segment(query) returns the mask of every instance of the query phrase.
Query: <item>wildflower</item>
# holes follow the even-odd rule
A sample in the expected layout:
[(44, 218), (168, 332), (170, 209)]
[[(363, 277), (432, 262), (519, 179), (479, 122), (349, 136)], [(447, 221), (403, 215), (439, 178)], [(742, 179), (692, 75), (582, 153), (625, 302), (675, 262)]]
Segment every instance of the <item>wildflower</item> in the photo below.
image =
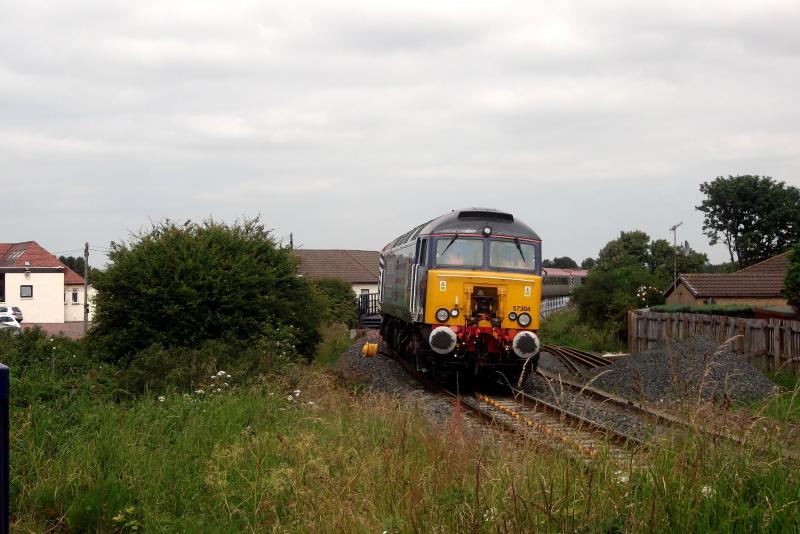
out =
[(615, 471), (614, 475), (615, 475), (617, 483), (622, 484), (626, 484), (629, 480), (629, 479), (628, 475), (621, 471)]
[(159, 396), (158, 399), (159, 402), (163, 402), (165, 401), (165, 397), (163, 396)]
[(112, 518), (112, 521), (117, 522), (121, 522), (125, 520), (125, 517), (123, 513), (121, 512), (120, 512)]
[(701, 495), (705, 498), (715, 497), (716, 492), (713, 488), (707, 485), (704, 485), (701, 489)]
[(293, 401), (295, 400), (293, 396), (289, 395), (287, 398), (288, 401)]
[(217, 393), (221, 393), (222, 391), (222, 389), (220, 388), (218, 388), (214, 390)]
[(193, 393), (200, 395), (204, 394), (206, 392), (202, 389), (198, 389)]
[(132, 514), (135, 510), (136, 509), (132, 506), (129, 506), (125, 508), (125, 512), (128, 514)]
[(223, 382), (223, 387), (225, 387), (225, 388), (229, 387), (229, 385), (226, 381), (224, 384)]
[(217, 374), (218, 377), (224, 377), (226, 374), (226, 372), (224, 371), (219, 371)]
[(217, 379), (217, 375), (211, 375), (210, 378), (211, 380), (215, 380)]
[(225, 378), (227, 379), (231, 379), (231, 375), (230, 374), (226, 374)]
[(301, 391), (299, 389), (295, 389), (294, 391), (293, 389), (293, 394), (296, 398), (297, 397), (300, 395)]

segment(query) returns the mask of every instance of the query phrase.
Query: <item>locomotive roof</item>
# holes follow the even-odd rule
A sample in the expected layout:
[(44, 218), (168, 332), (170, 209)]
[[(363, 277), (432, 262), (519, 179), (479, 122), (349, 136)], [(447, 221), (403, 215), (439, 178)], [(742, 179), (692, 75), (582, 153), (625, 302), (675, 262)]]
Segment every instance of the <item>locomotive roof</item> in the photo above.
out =
[(489, 226), (492, 230), (492, 235), (540, 240), (539, 236), (529, 227), (509, 213), (487, 208), (465, 208), (467, 209), (454, 210), (428, 222), (418, 226), (395, 239), (383, 249), (387, 250), (402, 245), (420, 236), (435, 234), (471, 234), (482, 236), (483, 228)]

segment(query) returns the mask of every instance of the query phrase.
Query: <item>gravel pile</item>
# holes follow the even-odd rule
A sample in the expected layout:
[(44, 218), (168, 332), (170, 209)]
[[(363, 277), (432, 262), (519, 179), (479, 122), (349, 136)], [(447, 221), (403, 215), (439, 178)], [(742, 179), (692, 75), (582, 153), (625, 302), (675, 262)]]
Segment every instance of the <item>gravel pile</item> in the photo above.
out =
[(695, 399), (710, 400), (750, 401), (762, 398), (776, 391), (776, 385), (766, 378), (743, 358), (708, 338), (693, 338), (682, 342), (665, 341), (653, 349), (633, 356), (617, 360), (614, 364), (587, 372), (587, 377), (595, 387), (616, 393), (631, 398), (655, 402), (665, 402)]
[(529, 394), (608, 427), (640, 439), (645, 439), (661, 429), (653, 427), (634, 415), (612, 405), (599, 402), (585, 397), (559, 384), (557, 380), (549, 380), (536, 374), (529, 377), (523, 389)]

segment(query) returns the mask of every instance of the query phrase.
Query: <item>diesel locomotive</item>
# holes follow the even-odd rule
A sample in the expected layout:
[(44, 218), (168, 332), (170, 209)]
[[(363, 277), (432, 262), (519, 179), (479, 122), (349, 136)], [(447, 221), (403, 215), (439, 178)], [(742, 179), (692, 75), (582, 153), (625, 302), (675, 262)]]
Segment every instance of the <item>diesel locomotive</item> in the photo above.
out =
[(512, 214), (485, 208), (456, 210), (413, 228), (384, 247), (380, 257), (380, 298), (382, 314), (381, 334), (385, 342), (398, 354), (413, 361), (419, 369), (431, 371), (440, 381), (456, 377), (465, 384), (500, 371), (511, 381), (519, 382), (538, 365), (540, 342), (537, 335), (542, 290), (541, 241), (537, 234)]

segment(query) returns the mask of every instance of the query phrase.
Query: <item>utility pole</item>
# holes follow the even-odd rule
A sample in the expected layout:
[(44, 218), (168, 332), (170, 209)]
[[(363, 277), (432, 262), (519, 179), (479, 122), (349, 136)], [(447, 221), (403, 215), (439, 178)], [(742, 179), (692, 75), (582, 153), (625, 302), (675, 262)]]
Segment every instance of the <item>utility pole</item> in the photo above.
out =
[(682, 221), (669, 228), (673, 233), (673, 282), (677, 277), (677, 239), (676, 241), (677, 228), (683, 224), (683, 221)]
[(83, 315), (83, 333), (86, 334), (88, 329), (88, 313), (89, 309), (88, 296), (88, 288), (89, 266), (88, 262), (89, 250), (89, 243), (86, 241), (84, 252), (84, 297), (83, 308), (84, 306)]
[(294, 249), (293, 240), (293, 235), (291, 232), (289, 237), (290, 245), (290, 250), (292, 250)]

